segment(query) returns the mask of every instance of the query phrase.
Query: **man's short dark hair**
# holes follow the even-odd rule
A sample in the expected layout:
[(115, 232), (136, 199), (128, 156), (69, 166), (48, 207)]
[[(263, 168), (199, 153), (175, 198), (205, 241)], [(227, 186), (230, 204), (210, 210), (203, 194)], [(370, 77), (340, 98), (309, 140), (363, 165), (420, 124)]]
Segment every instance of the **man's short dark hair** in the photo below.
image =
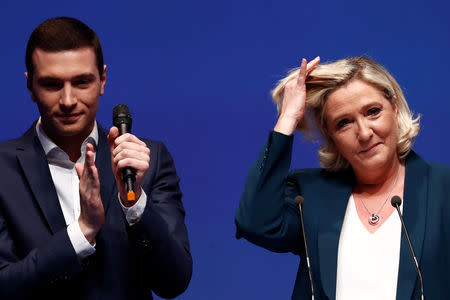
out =
[(45, 21), (35, 28), (30, 37), (27, 44), (25, 61), (29, 79), (32, 79), (34, 68), (32, 57), (34, 50), (38, 48), (44, 51), (53, 52), (68, 50), (73, 50), (88, 47), (92, 48), (96, 56), (97, 63), (99, 74), (102, 75), (104, 68), (103, 55), (101, 45), (98, 36), (92, 29), (82, 22), (74, 18), (66, 17), (56, 17)]

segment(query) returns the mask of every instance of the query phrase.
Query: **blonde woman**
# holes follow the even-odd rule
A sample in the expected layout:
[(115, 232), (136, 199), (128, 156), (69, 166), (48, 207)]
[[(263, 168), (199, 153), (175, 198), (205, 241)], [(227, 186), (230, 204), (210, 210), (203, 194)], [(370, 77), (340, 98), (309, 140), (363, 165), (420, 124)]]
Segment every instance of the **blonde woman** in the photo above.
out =
[[(425, 293), (428, 299), (447, 299), (446, 287), (450, 286), (450, 226), (448, 222), (450, 215), (450, 167), (427, 162), (410, 149), (419, 130), (419, 118), (414, 118), (398, 83), (380, 64), (366, 57), (354, 57), (319, 65), (320, 57), (308, 63), (303, 59), (300, 68), (289, 73), (271, 93), (278, 109), (279, 118), (262, 149), (257, 160), (250, 170), (236, 215), (237, 235), (274, 252), (293, 252), (301, 257), (292, 299), (311, 299), (311, 291), (307, 268), (298, 208), (293, 199), (300, 194), (306, 200), (303, 210), (316, 299), (419, 299), (420, 284), (407, 242), (402, 233), (400, 218), (391, 204), (391, 198), (396, 195), (403, 199), (401, 207), (423, 277)], [(322, 169), (302, 169), (289, 172), (294, 130), (300, 130), (316, 136), (322, 143), (318, 154)]]

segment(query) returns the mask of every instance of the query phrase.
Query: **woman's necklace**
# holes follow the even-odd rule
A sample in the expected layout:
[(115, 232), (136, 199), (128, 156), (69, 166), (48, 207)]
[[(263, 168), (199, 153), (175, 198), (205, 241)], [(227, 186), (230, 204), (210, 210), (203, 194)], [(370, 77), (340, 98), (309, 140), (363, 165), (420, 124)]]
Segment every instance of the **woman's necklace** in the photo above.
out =
[[(400, 173), (400, 165), (394, 182), (385, 200), (381, 206), (376, 213), (370, 213), (370, 212), (367, 207), (362, 198), (359, 199), (362, 203), (364, 207), (369, 214), (370, 215), (368, 219), (369, 224), (374, 226), (378, 224), (380, 220), (380, 219), (379, 215), (378, 215), (386, 203), (393, 190), (395, 186)], [(356, 194), (354, 194), (355, 199), (356, 198)]]

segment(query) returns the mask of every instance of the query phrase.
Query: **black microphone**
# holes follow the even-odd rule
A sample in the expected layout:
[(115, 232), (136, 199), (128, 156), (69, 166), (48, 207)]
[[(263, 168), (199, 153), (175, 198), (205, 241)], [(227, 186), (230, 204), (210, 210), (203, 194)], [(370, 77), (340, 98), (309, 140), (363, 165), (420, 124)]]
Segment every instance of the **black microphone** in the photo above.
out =
[[(126, 133), (131, 133), (132, 119), (129, 110), (127, 106), (123, 104), (117, 104), (113, 109), (113, 125), (118, 128), (120, 136)], [(132, 168), (127, 167), (122, 169), (122, 179), (125, 184), (127, 192), (127, 201), (132, 202), (136, 201), (135, 196), (133, 189), (134, 183), (136, 179), (136, 171)]]
[(424, 293), (424, 289), (422, 276), (416, 256), (414, 251), (412, 245), (403, 217), (399, 207), (401, 206), (402, 200), (399, 196), (396, 195), (391, 198), (391, 205), (396, 208), (397, 211), (399, 215), (402, 225), (404, 231), (407, 239), (412, 256), (418, 273), (420, 283), (421, 293), (421, 300), (425, 300)]
[(301, 225), (302, 229), (304, 246), (305, 247), (306, 261), (308, 269), (309, 277), (311, 286), (312, 298), (310, 299), (314, 300), (314, 287), (313, 283), (312, 272), (310, 264), (310, 259), (307, 244), (305, 233), (304, 223), (303, 219), (302, 206), (305, 200), (302, 196), (299, 195), (295, 197), (294, 202), (298, 205), (300, 214)]

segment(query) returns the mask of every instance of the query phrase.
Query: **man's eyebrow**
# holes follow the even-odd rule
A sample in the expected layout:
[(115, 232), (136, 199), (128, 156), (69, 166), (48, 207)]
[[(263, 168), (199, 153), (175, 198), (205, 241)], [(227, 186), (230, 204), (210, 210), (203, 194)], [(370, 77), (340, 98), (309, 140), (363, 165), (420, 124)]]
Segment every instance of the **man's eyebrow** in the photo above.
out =
[[(40, 84), (41, 83), (55, 82), (64, 81), (64, 79), (58, 77), (48, 76), (38, 77), (37, 80)], [(79, 79), (88, 80), (93, 80), (97, 77), (92, 73), (82, 73), (84, 74), (79, 74), (69, 79), (72, 81), (75, 80), (81, 80)]]
[(44, 83), (54, 83), (59, 82), (62, 80), (56, 77), (48, 76), (43, 76), (45, 77), (41, 77), (37, 78), (37, 82), (41, 84)]
[(92, 73), (82, 73), (84, 74), (80, 74), (75, 76), (70, 79), (73, 80), (77, 80), (81, 79), (88, 80), (93, 80), (97, 77)]

